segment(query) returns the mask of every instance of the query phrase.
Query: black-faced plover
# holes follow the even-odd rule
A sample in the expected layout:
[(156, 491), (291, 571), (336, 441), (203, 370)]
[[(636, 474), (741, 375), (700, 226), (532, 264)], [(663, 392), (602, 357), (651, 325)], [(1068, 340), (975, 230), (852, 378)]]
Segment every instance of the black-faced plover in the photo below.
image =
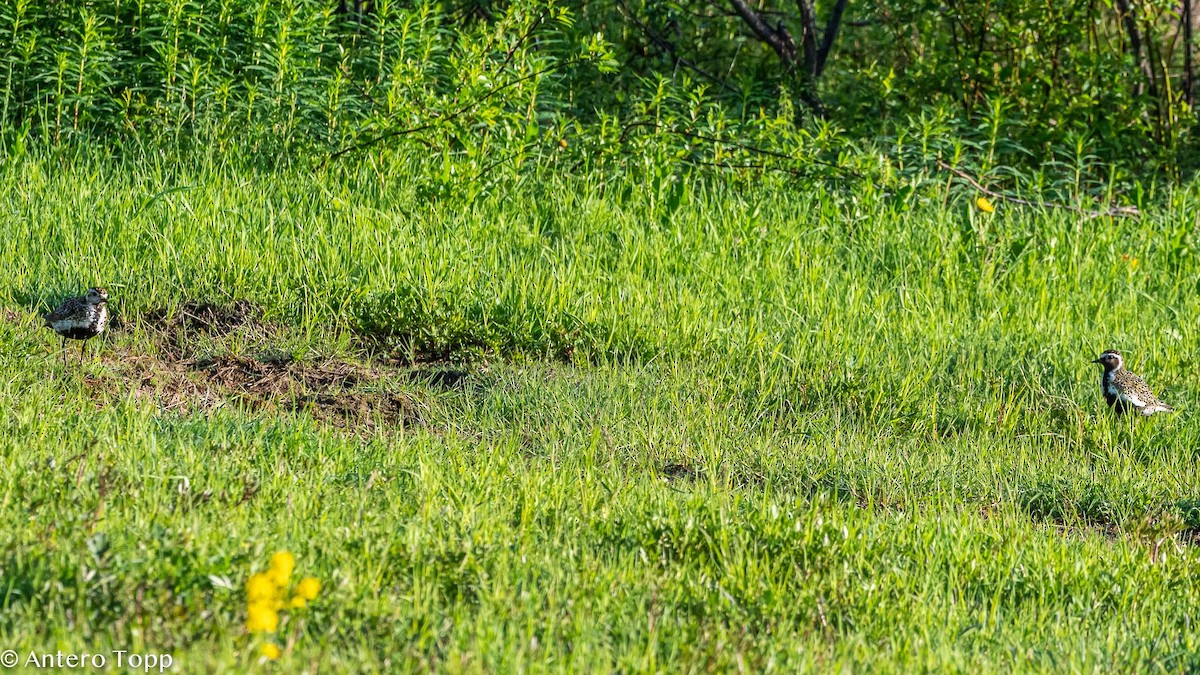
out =
[(1118, 414), (1132, 410), (1147, 416), (1160, 412), (1172, 411), (1171, 407), (1158, 399), (1141, 377), (1125, 369), (1122, 355), (1117, 351), (1111, 350), (1105, 352), (1092, 362), (1102, 364), (1104, 369), (1102, 380), (1102, 391), (1108, 404)]
[(80, 359), (82, 363), (87, 340), (96, 336), (104, 331), (108, 318), (107, 304), (108, 294), (104, 288), (90, 288), (85, 295), (69, 298), (51, 312), (43, 316), (46, 326), (52, 329), (63, 338), (63, 346), (64, 364), (66, 360), (66, 339), (81, 340)]

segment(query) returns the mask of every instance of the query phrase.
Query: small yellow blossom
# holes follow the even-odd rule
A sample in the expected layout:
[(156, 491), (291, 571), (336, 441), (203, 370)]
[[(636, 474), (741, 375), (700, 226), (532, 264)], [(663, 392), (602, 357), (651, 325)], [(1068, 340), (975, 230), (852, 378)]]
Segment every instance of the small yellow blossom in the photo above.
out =
[(989, 200), (983, 196), (976, 197), (975, 204), (980, 211), (987, 213), (993, 213), (995, 209)]
[(279, 620), (278, 614), (273, 606), (259, 602), (248, 605), (246, 627), (247, 631), (251, 633), (261, 632), (272, 633), (277, 632)]
[(277, 586), (282, 587), (286, 586), (293, 572), (295, 565), (295, 561), (294, 556), (290, 553), (285, 551), (281, 551), (274, 554), (271, 559), (270, 569), (269, 573)]
[[(250, 633), (276, 633), (279, 628), (281, 611), (302, 609), (319, 594), (321, 582), (313, 577), (303, 578), (292, 587), (290, 580), (295, 569), (295, 558), (290, 552), (280, 551), (272, 555), (269, 568), (265, 571), (254, 574), (246, 581), (246, 630)], [(272, 660), (279, 657), (278, 647), (268, 643), (261, 648), (263, 656)]]
[(319, 579), (312, 577), (306, 577), (299, 582), (296, 587), (296, 595), (310, 601), (316, 598), (320, 590), (321, 585)]
[(259, 573), (251, 576), (246, 583), (247, 602), (251, 604), (258, 602), (271, 600), (276, 596), (277, 590), (276, 585), (270, 576), (265, 573)]
[(280, 648), (276, 645), (270, 642), (262, 644), (259, 650), (261, 655), (266, 658), (271, 660), (275, 660), (279, 658), (281, 654)]

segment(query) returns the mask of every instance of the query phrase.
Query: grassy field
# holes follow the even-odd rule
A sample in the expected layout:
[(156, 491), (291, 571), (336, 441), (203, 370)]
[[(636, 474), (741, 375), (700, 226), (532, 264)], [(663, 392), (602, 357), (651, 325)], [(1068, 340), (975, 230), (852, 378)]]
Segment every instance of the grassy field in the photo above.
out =
[[(1195, 228), (1200, 199), (1180, 194), (1136, 219), (1110, 220), (1003, 205), (991, 216), (970, 209), (968, 195), (939, 193), (906, 202), (732, 178), (662, 183), (537, 176), (472, 199), (431, 190), (418, 166), (401, 161), (256, 173), (210, 161), (64, 159), (33, 154), (0, 165), (0, 458), (0, 646), (20, 652), (127, 650), (171, 654), (179, 671), (603, 671), (1122, 672), (1200, 669), (1193, 615), (1200, 602), (1195, 531), (1200, 530), (1200, 424), (1195, 419), (1200, 267)], [(275, 635), (247, 635), (246, 581), (282, 549), (295, 554), (296, 574), (321, 580), (318, 599), (284, 615)], [(36, 317), (60, 299), (97, 283), (108, 287), (117, 321), (82, 364), (62, 362), (57, 339)], [(1096, 354), (1115, 347), (1179, 413), (1146, 420), (1113, 420), (1100, 397)], [(258, 657), (266, 640), (283, 649), (275, 664)]]

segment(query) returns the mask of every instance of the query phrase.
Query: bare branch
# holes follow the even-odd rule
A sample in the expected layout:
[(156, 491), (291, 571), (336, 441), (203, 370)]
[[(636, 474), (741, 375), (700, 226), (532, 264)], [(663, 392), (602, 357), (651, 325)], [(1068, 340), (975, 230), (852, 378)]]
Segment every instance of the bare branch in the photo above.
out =
[(817, 65), (818, 51), (816, 40), (816, 18), (812, 0), (797, 0), (803, 32), (802, 41), (804, 56), (804, 69), (807, 75), (814, 78), (818, 75)]
[(513, 79), (488, 91), (481, 96), (433, 122), (398, 130), (389, 131), (368, 140), (345, 147), (329, 155), (318, 165), (317, 169), (322, 169), (330, 162), (350, 153), (370, 148), (384, 141), (439, 127), (471, 111), (496, 95), (519, 84), (555, 71), (588, 61), (587, 58), (577, 57), (550, 65), (544, 68)]
[[(752, 154), (792, 161), (818, 165), (833, 169), (843, 176), (859, 180), (870, 181), (867, 177), (855, 171), (834, 163), (825, 161), (815, 157), (798, 157), (785, 153), (740, 142), (736, 140), (714, 137), (685, 130), (664, 128), (656, 121), (645, 120), (628, 123), (624, 127), (618, 143), (624, 144), (630, 132), (637, 128), (651, 128), (657, 134), (669, 134), (713, 144), (727, 145)], [(799, 171), (788, 167), (748, 165), (738, 165), (742, 168), (766, 168), (801, 175)], [(688, 160), (694, 163), (709, 164), (696, 160)], [(731, 167), (734, 165), (723, 165), (718, 163), (711, 165)]]
[(770, 27), (755, 10), (750, 7), (744, 0), (730, 0), (732, 7), (746, 23), (757, 37), (774, 49), (786, 68), (790, 68), (795, 64), (797, 54), (795, 42), (782, 23), (778, 22), (775, 28)]
[(939, 167), (956, 175), (969, 183), (980, 192), (992, 198), (1012, 203), (1043, 208), (1061, 209), (1070, 211), (1084, 215), (1090, 218), (1103, 217), (1137, 217), (1141, 215), (1139, 210), (1133, 206), (1111, 206), (1101, 211), (1090, 211), (1073, 205), (1050, 202), (1031, 201), (997, 192), (985, 187), (967, 173), (948, 164), (941, 160), (937, 160)]
[(722, 78), (702, 68), (694, 62), (680, 55), (678, 47), (675, 43), (663, 36), (651, 26), (642, 22), (624, 0), (617, 0), (618, 10), (628, 18), (652, 43), (667, 51), (676, 62), (732, 93), (739, 93), (740, 90)]
[(1183, 94), (1185, 102), (1191, 107), (1195, 105), (1194, 92), (1194, 74), (1193, 57), (1194, 45), (1193, 34), (1194, 10), (1192, 0), (1183, 0), (1182, 16), (1181, 20), (1183, 24), (1184, 63)]
[(838, 0), (827, 20), (821, 44), (817, 56), (814, 70), (817, 77), (822, 74), (829, 54), (840, 27), (847, 0)]
[[(1116, 0), (1115, 4), (1130, 41), (1130, 49), (1151, 89), (1151, 95), (1157, 99), (1155, 78), (1149, 58), (1145, 53), (1143, 48), (1141, 31), (1138, 25), (1136, 16), (1129, 0)], [(1143, 83), (1138, 83), (1135, 88), (1135, 95), (1141, 95)]]

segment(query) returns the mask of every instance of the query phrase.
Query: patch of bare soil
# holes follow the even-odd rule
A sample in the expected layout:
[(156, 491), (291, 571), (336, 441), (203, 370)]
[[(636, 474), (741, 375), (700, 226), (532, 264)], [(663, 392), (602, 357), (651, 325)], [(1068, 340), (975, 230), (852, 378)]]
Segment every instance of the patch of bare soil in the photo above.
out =
[(89, 379), (95, 389), (117, 394), (124, 388), (135, 396), (150, 400), (163, 410), (190, 413), (211, 410), (234, 403), (262, 410), (305, 411), (320, 421), (348, 430), (369, 431), (379, 427), (391, 429), (424, 424), (423, 406), (410, 396), (390, 390), (380, 372), (368, 367), (332, 359), (321, 363), (302, 362), (272, 355), (253, 357), (227, 355), (180, 361), (169, 361), (149, 356), (112, 352), (106, 363), (112, 368), (113, 376)]
[(225, 355), (188, 358), (195, 353), (193, 340), (200, 335), (221, 338), (237, 331), (267, 343), (279, 330), (261, 319), (261, 310), (249, 302), (240, 302), (224, 306), (205, 303), (185, 305), (171, 312), (164, 310), (152, 311), (131, 320), (124, 328), (134, 324), (150, 330), (155, 343), (154, 356), (120, 349), (106, 349), (104, 359), (110, 374), (87, 378), (88, 384), (99, 397), (131, 395), (148, 400), (163, 410), (185, 413), (203, 412), (233, 404), (269, 411), (304, 411), (319, 421), (351, 431), (366, 431), (424, 425), (427, 406), (413, 396), (395, 390), (402, 381), (438, 389), (458, 388), (470, 373), (446, 369), (397, 369), (376, 364), (364, 365), (336, 359), (299, 361), (286, 354), (264, 352), (253, 356)]
[(664, 465), (660, 471), (660, 475), (664, 481), (681, 480), (697, 480), (701, 475), (702, 471), (698, 468), (690, 464), (678, 463), (672, 462)]

